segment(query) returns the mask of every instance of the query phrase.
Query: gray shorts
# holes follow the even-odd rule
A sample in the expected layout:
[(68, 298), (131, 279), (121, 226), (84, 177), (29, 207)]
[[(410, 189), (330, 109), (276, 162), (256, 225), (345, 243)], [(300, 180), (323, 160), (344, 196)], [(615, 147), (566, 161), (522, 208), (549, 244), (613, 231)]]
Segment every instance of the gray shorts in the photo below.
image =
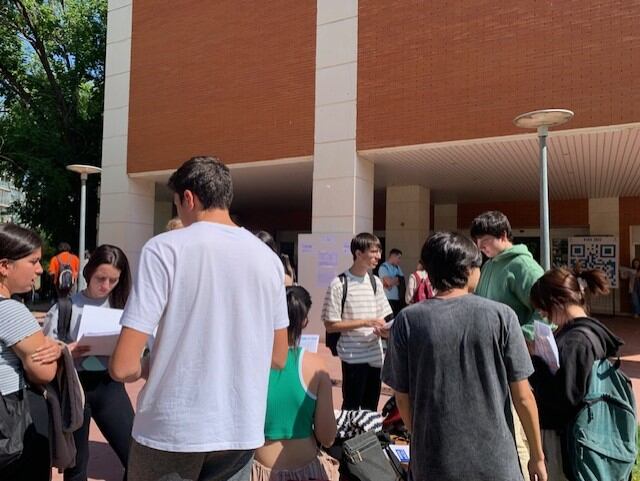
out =
[(195, 453), (171, 452), (158, 450), (144, 446), (132, 439), (128, 465), (128, 481), (250, 481), (251, 472), (254, 450), (244, 450), (222, 451)]

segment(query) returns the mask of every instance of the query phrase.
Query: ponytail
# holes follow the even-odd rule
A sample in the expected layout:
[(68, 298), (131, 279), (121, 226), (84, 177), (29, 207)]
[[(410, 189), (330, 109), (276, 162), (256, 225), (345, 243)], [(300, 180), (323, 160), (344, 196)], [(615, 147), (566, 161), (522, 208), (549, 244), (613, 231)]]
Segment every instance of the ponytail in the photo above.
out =
[(586, 306), (586, 295), (606, 295), (609, 291), (609, 283), (604, 272), (598, 269), (584, 270), (571, 270), (564, 268), (553, 268), (545, 273), (531, 288), (530, 299), (534, 307), (550, 313), (554, 308), (563, 310), (571, 305)]

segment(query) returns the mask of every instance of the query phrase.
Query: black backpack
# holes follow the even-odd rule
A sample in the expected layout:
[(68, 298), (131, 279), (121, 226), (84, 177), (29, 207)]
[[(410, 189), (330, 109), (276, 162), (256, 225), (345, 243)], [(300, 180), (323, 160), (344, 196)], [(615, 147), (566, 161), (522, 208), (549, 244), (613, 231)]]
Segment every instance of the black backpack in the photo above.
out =
[(72, 303), (69, 297), (60, 297), (57, 303), (58, 307), (57, 337), (61, 341), (65, 343), (73, 342), (69, 335), (70, 327), (70, 322), (72, 315)]
[[(338, 341), (340, 337), (340, 332), (331, 332), (333, 333), (326, 332), (325, 341), (326, 345), (330, 350), (333, 356), (338, 356), (337, 347)], [(341, 283), (342, 287), (341, 313), (341, 317), (342, 317), (344, 310), (347, 295), (348, 285), (347, 277), (345, 273), (341, 273), (338, 277)], [(375, 295), (377, 291), (377, 284), (375, 279), (375, 275), (369, 274), (370, 280), (374, 294)]]
[(58, 284), (58, 289), (65, 292), (70, 291), (74, 284), (73, 272), (70, 264), (62, 262), (59, 256), (56, 256), (59, 265)]

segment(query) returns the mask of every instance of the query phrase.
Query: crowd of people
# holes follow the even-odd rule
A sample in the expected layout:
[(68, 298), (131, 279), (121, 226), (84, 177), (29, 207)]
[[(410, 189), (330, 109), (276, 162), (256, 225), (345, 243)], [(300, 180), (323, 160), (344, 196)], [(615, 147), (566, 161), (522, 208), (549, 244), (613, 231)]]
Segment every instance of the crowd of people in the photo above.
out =
[[(332, 383), (324, 359), (299, 345), (312, 302), (308, 290), (298, 285), (288, 257), (279, 255), (272, 237), (264, 231), (256, 235), (235, 224), (228, 212), (234, 195), (229, 169), (215, 157), (194, 157), (183, 164), (169, 179), (179, 220), (144, 245), (134, 282), (125, 252), (113, 245), (98, 246), (80, 273), (73, 258), (59, 254), (50, 274), (61, 284), (61, 271), (69, 267), (72, 284), (82, 274), (87, 288), (58, 298), (41, 328), (27, 308), (11, 296), (28, 291), (41, 273), (41, 240), (34, 231), (12, 224), (0, 224), (0, 462), (0, 480), (49, 480), (52, 464), (64, 470), (64, 481), (87, 479), (90, 419), (94, 420), (117, 455), (128, 481), (195, 480), (265, 481), (338, 480), (340, 462), (326, 454), (336, 436)], [(469, 235), (438, 231), (425, 241), (419, 264), (406, 283), (399, 264), (402, 252), (395, 248), (373, 275), (382, 257), (380, 240), (371, 233), (360, 233), (351, 240), (352, 265), (329, 283), (320, 316), (342, 366), (342, 410), (378, 410), (382, 381), (392, 388), (403, 420), (411, 436), (410, 480), (575, 481), (563, 442), (567, 427), (583, 404), (593, 363), (616, 354), (623, 341), (588, 313), (587, 296), (608, 293), (608, 282), (601, 271), (576, 272), (562, 267), (544, 272), (523, 245), (514, 245), (509, 221), (501, 212), (491, 211), (474, 218)], [(85, 306), (123, 309), (120, 337), (111, 356), (97, 356), (77, 341)], [(76, 428), (66, 435), (39, 387), (53, 385), (63, 393), (72, 390), (76, 373), (84, 400)], [(553, 323), (560, 362), (555, 369), (536, 351), (536, 322)], [(134, 411), (123, 383), (145, 380)], [(60, 465), (61, 437), (73, 450), (69, 461)], [(63, 426), (72, 396), (60, 396)]]

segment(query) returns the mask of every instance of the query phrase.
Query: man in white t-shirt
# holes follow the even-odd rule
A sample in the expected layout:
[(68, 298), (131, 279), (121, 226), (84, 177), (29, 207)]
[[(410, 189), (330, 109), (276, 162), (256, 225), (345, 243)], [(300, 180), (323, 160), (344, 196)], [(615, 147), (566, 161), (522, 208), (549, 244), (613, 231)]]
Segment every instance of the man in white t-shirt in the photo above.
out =
[[(392, 317), (392, 310), (384, 293), (382, 282), (369, 271), (377, 265), (381, 255), (381, 246), (377, 237), (369, 233), (360, 233), (351, 240), (351, 250), (354, 262), (350, 269), (334, 279), (328, 287), (323, 306), (322, 318), (328, 333), (340, 332), (337, 349), (342, 365), (342, 377), (343, 409), (348, 410), (368, 409), (376, 412), (381, 388), (381, 370), (383, 359), (383, 351), (380, 336), (386, 336), (386, 319)], [(345, 285), (347, 291), (345, 298), (344, 291)]]
[[(228, 211), (232, 198), (232, 184), (229, 169), (218, 160), (210, 157), (194, 157), (182, 165), (169, 180), (178, 214), (185, 228), (163, 233), (149, 240), (143, 248), (136, 280), (121, 320), (122, 332), (111, 360), (110, 373), (115, 380), (130, 382), (146, 376), (147, 381), (138, 398), (128, 470), (129, 480), (144, 481), (173, 479), (249, 481), (253, 450), (263, 445), (267, 387), (270, 367), (282, 368), (286, 362), (288, 317), (282, 265), (278, 257), (251, 233), (233, 224)], [(148, 337), (157, 329), (151, 355), (141, 362), (141, 355)]]

